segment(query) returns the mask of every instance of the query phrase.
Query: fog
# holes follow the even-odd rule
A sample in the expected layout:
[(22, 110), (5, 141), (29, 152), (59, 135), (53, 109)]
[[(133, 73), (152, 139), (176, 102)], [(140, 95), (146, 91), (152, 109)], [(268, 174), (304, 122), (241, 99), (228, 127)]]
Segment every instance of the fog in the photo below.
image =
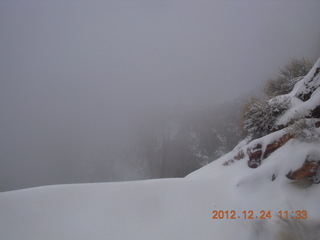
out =
[(280, 67), (293, 57), (307, 57), (314, 61), (320, 56), (320, 1), (314, 0), (206, 1), (176, 0), (70, 1), (0, 1), (0, 184), (1, 191), (52, 184), (103, 181), (120, 181), (153, 177), (140, 171), (148, 167), (132, 168), (129, 147), (133, 144), (137, 124), (152, 118), (156, 118), (165, 112), (189, 108), (196, 109), (205, 106), (215, 106), (232, 100), (260, 87), (269, 78), (274, 76)]

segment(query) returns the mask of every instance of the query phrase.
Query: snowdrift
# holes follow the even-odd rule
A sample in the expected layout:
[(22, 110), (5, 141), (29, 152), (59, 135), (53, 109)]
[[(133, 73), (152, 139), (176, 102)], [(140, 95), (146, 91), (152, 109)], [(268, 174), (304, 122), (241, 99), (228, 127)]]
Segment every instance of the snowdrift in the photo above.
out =
[[(320, 200), (319, 169), (320, 151), (318, 139), (320, 95), (320, 58), (308, 75), (298, 82), (290, 95), (277, 97), (290, 98), (291, 107), (278, 118), (277, 130), (263, 137), (249, 142), (244, 140), (231, 152), (210, 164), (182, 179), (165, 179), (118, 183), (82, 184), (41, 187), (16, 191), (0, 193), (0, 240), (53, 240), (110, 239), (114, 240), (133, 239), (164, 239), (168, 240), (221, 239), (253, 240), (262, 239), (319, 239), (320, 215), (319, 198)], [(307, 128), (296, 129), (294, 124), (299, 125), (302, 120)]]

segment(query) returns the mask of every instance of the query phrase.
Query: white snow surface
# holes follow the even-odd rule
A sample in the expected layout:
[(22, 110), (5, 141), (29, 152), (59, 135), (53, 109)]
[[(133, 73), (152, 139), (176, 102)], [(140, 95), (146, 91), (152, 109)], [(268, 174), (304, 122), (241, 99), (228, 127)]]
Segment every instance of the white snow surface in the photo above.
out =
[[(318, 145), (310, 144), (303, 144), (296, 141), (289, 141), (286, 145), (275, 152), (265, 160), (258, 169), (249, 169), (246, 161), (239, 161), (229, 166), (222, 166), (223, 162), (228, 159), (227, 155), (182, 179), (164, 179), (117, 183), (80, 184), (43, 187), (0, 193), (0, 240), (53, 240), (110, 239), (114, 240), (127, 239), (164, 239), (168, 240), (181, 239), (236, 239), (240, 240), (261, 239), (266, 239), (270, 231), (266, 233), (257, 232), (257, 225), (270, 226), (281, 221), (277, 215), (278, 210), (287, 211), (308, 210), (308, 219), (301, 221), (311, 222), (318, 221), (320, 214), (319, 202), (320, 196), (320, 185), (313, 185), (309, 188), (301, 189), (292, 184), (284, 175), (289, 171), (299, 168), (307, 153), (312, 152), (319, 157)], [(243, 219), (242, 212), (252, 210), (259, 216), (260, 211), (272, 211), (272, 216), (271, 220), (250, 219)], [(235, 210), (241, 218), (235, 219), (212, 219), (214, 210)], [(273, 173), (277, 179), (271, 181)]]
[[(259, 167), (255, 169), (249, 169), (246, 158), (224, 167), (223, 163), (235, 156), (240, 148), (244, 148), (247, 143), (244, 139), (234, 150), (217, 160), (181, 179), (162, 179), (115, 183), (80, 184), (40, 187), (0, 193), (0, 240), (123, 240), (127, 239), (138, 240), (150, 239), (155, 240), (204, 240), (208, 239), (227, 240), (254, 240), (287, 239), (278, 237), (280, 229), (286, 221), (279, 218), (278, 210), (292, 212), (305, 210), (308, 214), (307, 219), (299, 220), (308, 225), (320, 224), (320, 184), (314, 184), (306, 188), (300, 188), (285, 176), (290, 171), (300, 168), (308, 155), (320, 160), (320, 152), (319, 143), (303, 143), (293, 139), (264, 159)], [(316, 68), (320, 66), (320, 59), (317, 64), (305, 78), (297, 84), (293, 91), (289, 96), (295, 99), (292, 109), (279, 120), (284, 122), (291, 118), (294, 111), (302, 111), (308, 106), (319, 104), (319, 91), (315, 92), (309, 101), (303, 102), (295, 98), (295, 93), (303, 90), (303, 82), (308, 81), (313, 75)], [(236, 211), (236, 219), (211, 219), (215, 210)], [(266, 144), (274, 139), (282, 132), (277, 132), (256, 140)], [(272, 215), (271, 219), (259, 219), (260, 211), (271, 211)], [(242, 211), (254, 211), (254, 219), (244, 219)], [(307, 230), (313, 238), (318, 233)]]

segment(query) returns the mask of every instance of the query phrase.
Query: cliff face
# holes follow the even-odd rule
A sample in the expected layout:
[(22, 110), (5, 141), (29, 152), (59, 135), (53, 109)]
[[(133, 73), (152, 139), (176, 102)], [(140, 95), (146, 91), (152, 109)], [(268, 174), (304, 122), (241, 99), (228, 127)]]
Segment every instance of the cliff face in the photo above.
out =
[[(252, 209), (254, 213), (261, 211), (271, 211), (273, 215), (269, 220), (254, 220), (248, 224), (253, 231), (249, 239), (261, 240), (272, 239), (280, 240), (297, 239), (320, 239), (320, 211), (319, 207), (320, 157), (320, 58), (307, 75), (297, 82), (290, 93), (272, 98), (267, 102), (271, 105), (275, 102), (288, 104), (288, 108), (272, 120), (273, 124), (263, 136), (255, 139), (248, 137), (242, 141), (230, 152), (199, 170), (192, 173), (186, 178), (191, 179), (205, 179), (213, 181), (215, 186), (219, 185), (225, 192), (232, 193), (230, 198), (224, 196), (221, 202), (216, 201), (216, 209), (239, 209), (243, 210)], [(303, 218), (297, 217), (296, 213), (304, 210), (307, 215)], [(283, 218), (282, 209), (288, 213), (287, 217)], [(217, 191), (213, 187), (211, 191)]]
[[(245, 140), (238, 145), (232, 152), (230, 157), (223, 161), (222, 165), (227, 166), (233, 164), (238, 161), (246, 161), (249, 168), (258, 168), (265, 161), (276, 151), (290, 141), (300, 142), (312, 146), (317, 146), (310, 149), (303, 157), (303, 163), (297, 168), (289, 171), (285, 174), (287, 178), (293, 181), (301, 181), (305, 182), (307, 186), (320, 182), (320, 151), (318, 154), (317, 149), (320, 145), (320, 67), (320, 58), (309, 73), (297, 83), (294, 88), (289, 94), (278, 96), (269, 100), (269, 104), (272, 104), (274, 101), (290, 103), (288, 109), (279, 116), (272, 127), (270, 133), (258, 139), (251, 141)], [(290, 159), (290, 152), (288, 156)], [(273, 174), (274, 178), (277, 176)]]

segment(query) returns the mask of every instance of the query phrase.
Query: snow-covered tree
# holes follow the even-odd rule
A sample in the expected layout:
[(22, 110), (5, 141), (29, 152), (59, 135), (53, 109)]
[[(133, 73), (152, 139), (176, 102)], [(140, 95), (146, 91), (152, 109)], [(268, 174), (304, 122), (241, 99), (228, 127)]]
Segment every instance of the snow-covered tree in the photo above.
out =
[(244, 134), (249, 136), (252, 140), (253, 139), (259, 138), (269, 133), (274, 129), (277, 118), (280, 115), (289, 108), (290, 102), (289, 98), (274, 98), (270, 100), (267, 100), (255, 97), (252, 97), (251, 99), (245, 106), (242, 113), (243, 121), (243, 128)]

